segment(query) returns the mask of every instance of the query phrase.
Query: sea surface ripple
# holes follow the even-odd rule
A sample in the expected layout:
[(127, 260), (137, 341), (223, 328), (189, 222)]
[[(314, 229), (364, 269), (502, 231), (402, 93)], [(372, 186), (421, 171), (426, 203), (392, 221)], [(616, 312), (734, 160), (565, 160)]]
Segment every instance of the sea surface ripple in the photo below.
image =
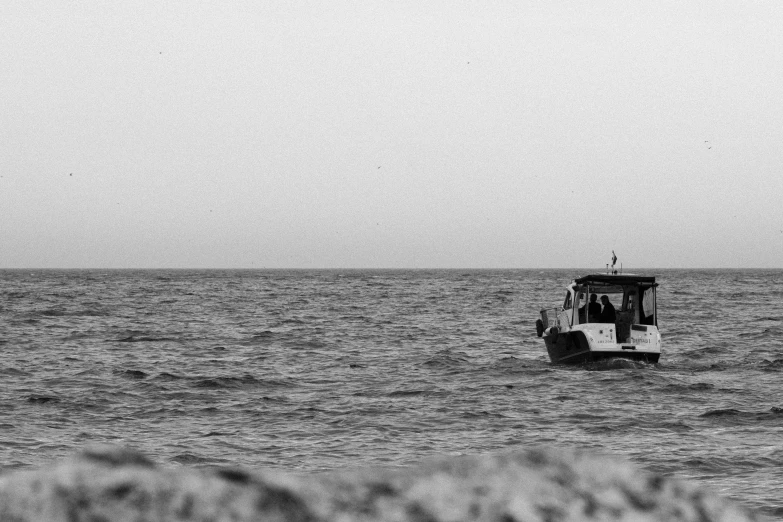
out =
[(434, 455), (482, 454), (540, 445), (572, 447), (624, 457), (649, 470), (695, 481), (771, 516), (783, 517), (783, 398), (780, 393), (783, 358), (783, 270), (640, 270), (659, 279), (659, 323), (664, 344), (660, 363), (652, 365), (617, 360), (575, 367), (552, 366), (534, 326), (539, 308), (561, 304), (566, 283), (587, 270), (1, 270), (0, 279), (0, 472), (48, 463), (92, 444), (132, 445), (164, 465), (236, 466), (309, 472), (367, 465), (407, 465)]

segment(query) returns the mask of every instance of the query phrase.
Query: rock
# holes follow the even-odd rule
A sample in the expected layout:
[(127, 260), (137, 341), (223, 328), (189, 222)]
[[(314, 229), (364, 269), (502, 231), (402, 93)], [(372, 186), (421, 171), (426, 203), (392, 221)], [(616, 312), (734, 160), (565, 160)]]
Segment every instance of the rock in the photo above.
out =
[(102, 522), (205, 521), (347, 521), (429, 522), (478, 520), (503, 522), (615, 520), (640, 521), (742, 521), (759, 520), (754, 514), (736, 504), (687, 483), (641, 472), (626, 462), (576, 452), (539, 449), (492, 456), (436, 459), (414, 468), (369, 469), (302, 475), (273, 471), (252, 472), (238, 469), (215, 469), (161, 468), (136, 451), (119, 448), (100, 448), (87, 451), (46, 470), (24, 470), (0, 476), (0, 521)]

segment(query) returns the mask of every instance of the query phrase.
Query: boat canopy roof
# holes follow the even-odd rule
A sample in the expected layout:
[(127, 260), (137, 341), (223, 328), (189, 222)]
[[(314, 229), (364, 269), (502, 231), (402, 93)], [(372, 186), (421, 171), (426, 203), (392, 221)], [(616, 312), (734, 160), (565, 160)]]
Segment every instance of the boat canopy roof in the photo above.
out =
[(630, 285), (655, 286), (655, 276), (642, 276), (626, 274), (592, 274), (575, 279), (575, 283), (581, 285), (585, 284), (604, 285)]

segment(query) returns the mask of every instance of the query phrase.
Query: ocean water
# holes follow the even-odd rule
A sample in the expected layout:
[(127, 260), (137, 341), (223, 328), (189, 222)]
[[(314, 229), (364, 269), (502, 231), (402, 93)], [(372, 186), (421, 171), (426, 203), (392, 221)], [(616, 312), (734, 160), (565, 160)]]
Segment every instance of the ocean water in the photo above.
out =
[(534, 329), (539, 308), (561, 304), (566, 283), (590, 270), (322, 270), (318, 271), (188, 270), (2, 270), (0, 280), (0, 472), (47, 464), (92, 444), (129, 444), (166, 466), (235, 466), (311, 472), (369, 465), (404, 466), (435, 455), (483, 454), (541, 445), (572, 447), (623, 457), (650, 471), (689, 479), (773, 517), (783, 517), (783, 270), (647, 270), (638, 272), (659, 277), (659, 320), (664, 352), (658, 365), (615, 360), (577, 367), (552, 366)]

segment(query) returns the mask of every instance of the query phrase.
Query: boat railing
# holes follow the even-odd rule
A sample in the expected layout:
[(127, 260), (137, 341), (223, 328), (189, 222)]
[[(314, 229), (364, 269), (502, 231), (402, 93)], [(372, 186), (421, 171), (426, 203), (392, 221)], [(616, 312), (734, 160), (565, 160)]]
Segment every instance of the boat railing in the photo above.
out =
[(562, 331), (563, 330), (571, 327), (564, 311), (560, 308), (545, 308), (540, 311), (542, 321), (545, 329), (551, 327), (556, 327)]

